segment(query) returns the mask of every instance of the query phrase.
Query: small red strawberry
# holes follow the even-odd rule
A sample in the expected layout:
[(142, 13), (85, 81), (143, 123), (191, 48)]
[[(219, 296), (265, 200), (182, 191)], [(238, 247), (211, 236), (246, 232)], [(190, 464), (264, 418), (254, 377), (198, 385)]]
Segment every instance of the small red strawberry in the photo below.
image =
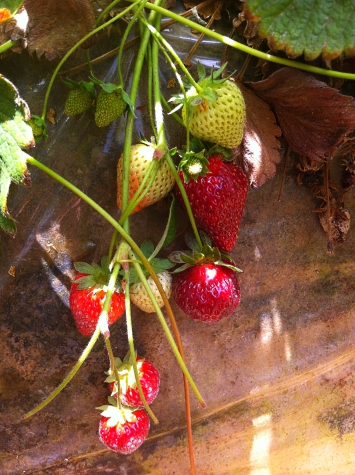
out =
[(123, 406), (120, 408), (113, 406), (104, 406), (98, 409), (105, 409), (101, 414), (99, 425), (99, 435), (101, 442), (114, 451), (123, 454), (129, 454), (137, 450), (144, 441), (149, 433), (150, 425), (149, 417), (145, 411), (141, 409), (131, 409)]
[[(107, 291), (107, 273), (103, 268), (96, 264), (91, 265), (84, 263), (77, 263), (74, 265), (78, 273), (75, 280), (72, 284), (69, 297), (69, 304), (76, 323), (77, 329), (84, 335), (88, 336), (93, 334), (96, 328), (104, 303)], [(122, 292), (116, 290), (112, 295), (108, 316), (108, 325), (112, 324), (121, 317), (125, 309), (125, 298)]]
[(215, 322), (232, 314), (238, 305), (240, 300), (240, 289), (236, 273), (239, 271), (231, 260), (224, 258), (222, 260), (218, 249), (209, 247), (205, 245), (202, 251), (193, 251), (192, 254), (187, 251), (180, 253), (173, 253), (171, 259), (180, 263), (185, 262), (185, 264), (173, 274), (173, 297), (176, 303), (183, 312), (191, 318), (205, 322)]
[[(248, 181), (241, 168), (230, 162), (225, 162), (217, 155), (210, 156), (206, 165), (202, 162), (200, 169), (208, 171), (203, 175), (196, 175), (194, 170), (198, 169), (195, 158), (190, 159), (193, 164), (184, 163), (179, 173), (188, 197), (197, 227), (209, 235), (212, 241), (213, 245), (226, 252), (230, 252), (235, 245), (238, 236), (240, 224), (248, 191)], [(182, 196), (177, 186), (175, 186), (176, 196), (183, 207)], [(184, 178), (190, 175), (190, 179), (187, 183)]]
[[(137, 212), (146, 207), (158, 201), (164, 197), (170, 192), (174, 185), (175, 181), (173, 174), (167, 162), (164, 158), (155, 158), (156, 149), (154, 146), (141, 143), (132, 146), (130, 152), (129, 188), (129, 200), (131, 200), (142, 183), (153, 160), (161, 164), (148, 191), (133, 211), (133, 213)], [(121, 155), (117, 169), (117, 202), (119, 209), (122, 209), (122, 188), (123, 158)]]
[[(138, 390), (135, 378), (132, 361), (130, 359), (130, 355), (128, 354), (122, 363), (119, 359), (116, 360), (117, 368), (120, 380), (120, 397), (122, 404), (129, 406), (134, 406), (138, 407), (143, 406)], [(150, 405), (154, 400), (159, 392), (160, 380), (160, 376), (156, 367), (149, 361), (140, 356), (136, 356), (137, 366), (139, 375), (139, 379), (146, 402)], [(117, 400), (118, 387), (116, 382), (112, 381), (114, 375), (107, 377), (106, 382), (109, 382), (111, 393)]]

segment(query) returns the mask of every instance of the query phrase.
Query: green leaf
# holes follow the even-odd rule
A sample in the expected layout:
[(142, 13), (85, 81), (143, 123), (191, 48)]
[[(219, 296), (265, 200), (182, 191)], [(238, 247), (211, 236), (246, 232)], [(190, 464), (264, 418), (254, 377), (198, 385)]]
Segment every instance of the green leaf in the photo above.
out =
[(354, 56), (355, 52), (355, 5), (354, 1), (334, 0), (267, 0), (246, 0), (245, 15), (248, 20), (260, 22), (258, 34), (268, 39), (269, 46), (274, 50), (284, 50), (289, 57), (297, 57), (304, 53), (306, 60), (313, 60), (322, 55), (324, 59), (331, 60), (344, 53), (349, 56)]
[(4, 77), (0, 75), (0, 212), (1, 218), (0, 223), (0, 227), (9, 233), (14, 234), (16, 230), (15, 222), (11, 217), (7, 210), (7, 198), (11, 182), (26, 186), (30, 186), (30, 180), (26, 162), (28, 156), (23, 150), (35, 145), (32, 129), (26, 122), (30, 117), (30, 113), (27, 104), (21, 99), (17, 90), (13, 84)]
[(206, 72), (205, 68), (202, 63), (198, 62), (197, 67), (197, 72), (199, 80), (200, 81), (206, 78)]
[(145, 257), (149, 258), (152, 254), (154, 251), (154, 245), (152, 241), (147, 239), (143, 241), (140, 247), (141, 250)]

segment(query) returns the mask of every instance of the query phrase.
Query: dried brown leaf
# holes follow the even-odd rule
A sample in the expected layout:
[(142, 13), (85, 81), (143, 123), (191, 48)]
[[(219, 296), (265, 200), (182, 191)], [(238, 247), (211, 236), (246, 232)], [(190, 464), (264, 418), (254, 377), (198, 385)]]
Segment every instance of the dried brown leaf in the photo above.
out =
[(301, 155), (305, 155), (314, 160), (323, 160), (328, 153), (341, 142), (343, 138), (355, 128), (355, 102), (352, 97), (343, 95), (334, 89), (310, 75), (298, 70), (290, 68), (282, 68), (263, 81), (250, 84), (257, 95), (271, 105), (276, 115), (284, 136), (293, 150)]
[(280, 150), (280, 141), (276, 138), (281, 136), (281, 130), (276, 124), (276, 119), (268, 104), (256, 96), (253, 92), (242, 85), (238, 84), (241, 89), (246, 105), (246, 119), (244, 136), (242, 144), (243, 163), (245, 171), (252, 186), (259, 187), (264, 184), (267, 179), (273, 177), (276, 172), (276, 165), (281, 161)]
[(348, 211), (341, 205), (331, 207), (329, 219), (329, 229), (328, 226), (328, 221), (327, 212), (319, 212), (318, 215), (320, 223), (323, 229), (327, 234), (330, 230), (330, 235), (329, 237), (331, 241), (337, 244), (342, 244), (345, 240), (348, 232), (350, 228), (350, 215)]
[[(215, 1), (204, 7), (198, 10), (198, 14), (205, 19), (210, 17), (215, 11), (217, 7), (220, 2), (219, 0), (215, 0)], [(189, 1), (184, 1), (184, 5), (186, 9), (191, 9), (202, 3), (200, 0), (187, 0)], [(219, 20), (221, 18), (220, 13), (220, 11), (216, 17), (216, 20)]]
[(36, 0), (25, 0), (24, 7), (28, 14), (29, 20), (27, 33), (28, 49), (31, 53), (35, 52), (39, 58), (43, 55), (49, 60), (62, 56), (83, 37), (95, 28), (95, 15), (90, 0), (64, 0), (58, 1)]

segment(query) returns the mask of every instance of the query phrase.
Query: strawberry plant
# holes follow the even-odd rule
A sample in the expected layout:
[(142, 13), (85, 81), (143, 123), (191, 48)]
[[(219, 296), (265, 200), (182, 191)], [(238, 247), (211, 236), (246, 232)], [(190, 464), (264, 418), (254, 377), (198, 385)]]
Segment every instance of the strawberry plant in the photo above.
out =
[[(355, 131), (354, 101), (321, 81), (291, 67), (313, 73), (354, 80), (354, 75), (287, 59), (238, 42), (168, 9), (165, 1), (136, 0), (128, 2), (112, 2), (97, 13), (94, 25), (72, 44), (68, 45), (54, 68), (44, 97), (42, 115), (33, 115), (13, 83), (0, 75), (0, 228), (15, 237), (18, 224), (7, 208), (11, 184), (29, 186), (31, 181), (29, 168), (37, 168), (89, 206), (112, 231), (111, 240), (102, 244), (105, 249), (101, 264), (80, 261), (72, 264), (77, 274), (70, 284), (69, 304), (78, 332), (89, 339), (80, 357), (60, 384), (37, 406), (23, 416), (28, 419), (48, 405), (68, 384), (80, 369), (101, 336), (106, 346), (109, 364), (107, 381), (110, 391), (109, 404), (100, 407), (99, 438), (106, 447), (123, 454), (131, 454), (149, 437), (150, 421), (159, 422), (150, 405), (166, 382), (149, 360), (149, 355), (120, 359), (116, 357), (111, 333), (113, 328), (125, 325), (130, 356), (136, 355), (134, 319), (131, 315), (139, 310), (158, 320), (183, 377), (190, 472), (196, 475), (191, 417), (190, 392), (202, 408), (206, 405), (187, 364), (174, 310), (174, 305), (199, 325), (208, 322), (217, 328), (220, 320), (237, 316), (244, 289), (238, 278), (238, 261), (232, 253), (238, 250), (238, 238), (249, 187), (259, 187), (276, 173), (276, 166), (281, 159), (279, 138), (281, 134), (295, 152), (325, 163), (324, 170), (301, 159), (300, 184), (312, 183), (310, 187), (322, 204), (318, 211), (321, 225), (328, 235), (330, 252), (334, 243), (344, 241), (349, 225), (350, 215), (343, 205), (343, 194), (336, 194), (329, 178), (329, 158), (344, 138)], [(107, 127), (108, 135), (124, 129), (116, 164), (109, 170), (116, 187), (110, 191), (118, 205), (114, 212), (107, 211), (100, 201), (92, 199), (77, 176), (72, 180), (67, 168), (59, 173), (29, 154), (28, 150), (49, 134), (49, 119), (54, 120), (49, 108), (51, 93), (66, 62), (82, 46), (88, 47), (102, 31), (110, 31), (117, 23), (124, 25), (117, 51), (117, 69), (111, 83), (97, 78), (93, 73), (94, 63), (88, 50), (86, 67), (89, 71), (86, 81), (62, 80), (70, 88), (63, 109), (69, 117), (83, 114), (100, 128)], [(208, 36), (215, 41), (267, 61), (286, 66), (263, 80), (250, 84), (244, 83), (242, 71), (237, 78), (225, 61), (207, 72), (201, 63), (190, 69), (163, 34), (162, 16)], [(245, 2), (245, 14), (249, 21), (260, 20), (262, 37), (272, 36), (267, 18), (277, 16), (275, 2), (260, 6), (256, 0)], [(169, 209), (160, 225), (160, 238), (154, 246), (149, 225), (140, 227), (139, 245), (131, 224), (160, 208)], [(178, 214), (186, 219), (188, 251), (177, 250)], [(132, 53), (132, 77), (128, 80), (123, 73), (123, 51), (134, 43), (138, 46)], [(179, 91), (169, 95), (161, 78), (162, 57)], [(343, 165), (347, 173), (346, 190), (354, 184), (353, 150), (348, 143), (348, 158)], [(149, 127), (149, 137), (138, 137), (138, 112), (142, 108)], [(299, 105), (309, 89), (318, 91), (313, 110), (309, 112), (309, 95), (302, 109)], [(323, 125), (329, 102), (338, 112), (332, 120), (331, 130)], [(5, 10), (3, 20), (16, 16), (20, 4), (14, 0)], [(171, 139), (170, 123), (181, 132), (182, 144)], [(20, 46), (17, 40), (11, 39), (0, 51)], [(293, 124), (308, 137), (295, 137)], [(292, 42), (291, 54), (305, 51)], [(49, 58), (54, 48), (41, 46)], [(144, 105), (139, 104), (142, 90), (147, 99)], [(309, 180), (315, 169), (318, 183)], [(92, 16), (88, 14), (85, 29), (91, 24)], [(100, 173), (99, 163), (93, 165), (96, 175)], [(282, 49), (279, 35), (276, 39), (277, 49)], [(326, 48), (327, 54), (335, 55), (334, 48)], [(182, 208), (176, 211), (175, 196)], [(347, 42), (342, 47), (347, 51), (352, 50)], [(128, 39), (138, 31), (135, 41)], [(293, 93), (283, 90), (285, 83)], [(309, 52), (310, 57), (317, 53), (318, 49)]]

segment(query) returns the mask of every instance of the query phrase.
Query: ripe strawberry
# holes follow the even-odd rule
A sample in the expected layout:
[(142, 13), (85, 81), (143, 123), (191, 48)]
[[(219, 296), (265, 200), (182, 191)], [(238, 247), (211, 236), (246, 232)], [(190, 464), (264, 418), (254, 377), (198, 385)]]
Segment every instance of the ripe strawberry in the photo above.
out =
[(140, 447), (148, 435), (150, 427), (150, 421), (146, 412), (141, 409), (131, 409), (123, 406), (121, 409), (113, 406), (104, 406), (98, 409), (104, 409), (99, 424), (99, 435), (101, 442), (113, 451), (124, 454), (130, 454)]
[(95, 122), (98, 127), (103, 127), (107, 126), (112, 122), (122, 115), (126, 108), (127, 104), (123, 98), (121, 92), (117, 89), (115, 89), (111, 92), (101, 89), (98, 94), (97, 98), (95, 114)]
[[(75, 320), (78, 331), (84, 335), (88, 336), (93, 334), (96, 328), (105, 300), (107, 290), (106, 286), (107, 282), (106, 272), (101, 267), (96, 264), (91, 266), (85, 263), (76, 263), (75, 268), (79, 271), (74, 282), (72, 284), (69, 297), (69, 302), (71, 310)], [(112, 324), (121, 317), (125, 309), (125, 298), (123, 293), (116, 290), (113, 294), (111, 300), (108, 315), (108, 325)], [(80, 272), (80, 270), (85, 270), (85, 272)]]
[[(248, 181), (244, 173), (241, 168), (232, 163), (224, 162), (219, 156), (215, 155), (208, 158), (207, 168), (207, 172), (205, 176), (194, 176), (186, 183), (184, 179), (189, 168), (188, 165), (184, 166), (184, 170), (180, 170), (179, 174), (182, 179), (191, 207), (198, 228), (208, 234), (212, 241), (213, 245), (226, 252), (230, 252), (233, 248), (238, 237), (239, 229), (248, 190)], [(182, 196), (177, 186), (175, 186), (175, 191), (179, 202), (183, 205)]]
[(192, 318), (205, 322), (215, 322), (225, 317), (230, 316), (238, 305), (240, 300), (240, 289), (237, 277), (235, 271), (227, 267), (213, 263), (209, 264), (200, 264), (190, 266), (181, 272), (173, 275), (173, 297), (176, 303), (185, 314)]
[[(156, 159), (155, 156), (156, 149), (151, 145), (146, 145), (141, 143), (132, 146), (130, 152), (130, 164), (129, 187), (129, 199), (130, 201), (138, 189), (142, 182), (152, 161)], [(173, 174), (167, 162), (161, 157), (159, 168), (149, 190), (144, 197), (135, 208), (133, 213), (137, 212), (146, 207), (158, 201), (164, 197), (170, 192), (174, 185), (175, 181)], [(119, 209), (122, 209), (122, 172), (123, 162), (122, 155), (118, 163), (117, 174), (117, 202)]]
[[(123, 405), (137, 407), (144, 406), (138, 391), (132, 361), (129, 360), (129, 353), (123, 363), (118, 359), (116, 360), (117, 368), (120, 380), (120, 399)], [(159, 392), (160, 380), (160, 376), (158, 371), (152, 363), (142, 357), (137, 356), (136, 360), (139, 375), (139, 379), (146, 402), (150, 405), (154, 400)], [(109, 382), (111, 394), (113, 396), (117, 399), (118, 388), (116, 382), (112, 381), (113, 377), (112, 375), (107, 378), (106, 382)]]
[(193, 86), (187, 93), (187, 104), (186, 99), (182, 111), (182, 117), (185, 125), (196, 138), (219, 145), (226, 148), (235, 148), (241, 143), (244, 132), (244, 126), (246, 114), (244, 100), (241, 92), (238, 86), (232, 81), (228, 79), (217, 79), (224, 68), (212, 73), (210, 77), (205, 78), (204, 69), (200, 67), (200, 80), (198, 84), (202, 89), (202, 92), (198, 91)]
[[(130, 289), (130, 300), (143, 311), (149, 313), (155, 312), (155, 309), (149, 296), (146, 290), (141, 282), (132, 285)], [(157, 274), (159, 280), (161, 284), (168, 299), (169, 299), (171, 295), (172, 285), (172, 276), (168, 271), (164, 271)], [(155, 297), (160, 308), (164, 305), (164, 303), (160, 293), (155, 283), (151, 277), (148, 278), (148, 283)]]

